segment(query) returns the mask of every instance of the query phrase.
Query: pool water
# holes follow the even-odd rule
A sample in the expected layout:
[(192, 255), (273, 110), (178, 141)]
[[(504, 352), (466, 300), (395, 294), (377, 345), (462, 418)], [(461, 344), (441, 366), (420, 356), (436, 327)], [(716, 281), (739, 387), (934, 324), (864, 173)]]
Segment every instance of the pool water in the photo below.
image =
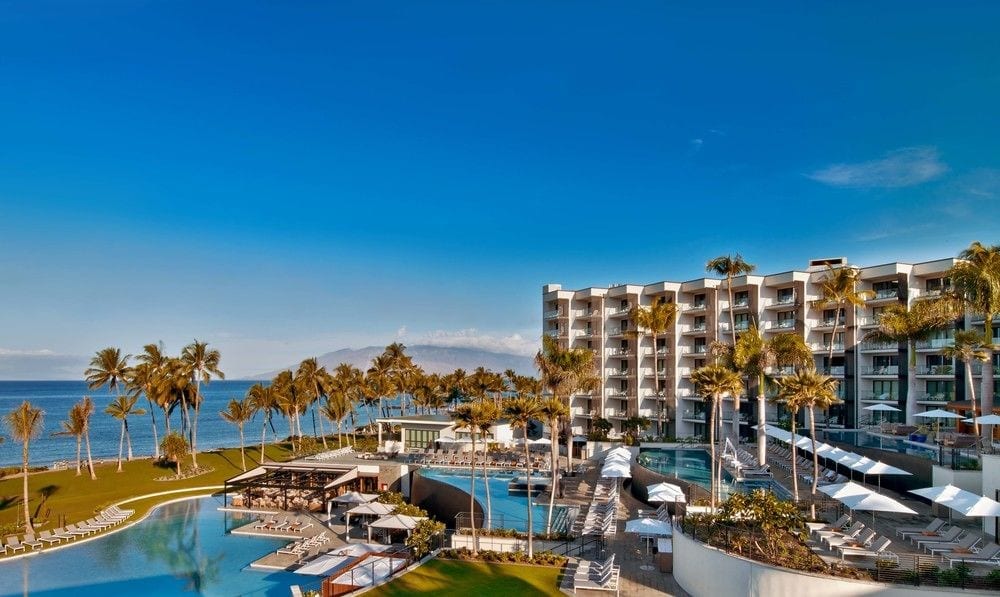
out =
[(931, 460), (936, 462), (938, 458), (938, 451), (936, 447), (926, 446), (900, 438), (891, 438), (872, 435), (862, 430), (853, 431), (825, 431), (825, 439), (832, 441), (860, 447), (876, 448), (881, 450), (907, 454)]
[[(489, 481), (492, 524), (493, 528), (506, 528), (524, 532), (527, 528), (527, 497), (523, 490), (517, 495), (511, 495), (508, 491), (508, 484), (516, 478), (524, 479), (524, 470), (489, 471)], [(448, 484), (459, 489), (468, 494), (470, 486), (469, 469), (454, 469), (425, 467), (419, 470), (416, 474)], [(549, 503), (537, 504), (532, 497), (532, 526), (536, 532), (544, 532)], [(485, 486), (483, 482), (482, 470), (476, 472), (475, 496), (485, 515), (487, 503)], [(553, 512), (553, 527), (564, 519), (564, 508), (556, 505)], [(532, 482), (545, 477), (532, 473)]]
[(266, 553), (284, 545), (288, 541), (226, 534), (227, 530), (248, 523), (250, 518), (218, 511), (221, 501), (215, 498), (199, 498), (165, 505), (156, 509), (143, 521), (131, 527), (88, 542), (0, 563), (0, 595), (63, 595), (71, 592), (74, 597), (118, 595), (269, 595), (286, 597), (292, 584), (307, 584), (316, 579), (286, 572), (270, 572), (251, 570), (246, 566)]
[[(640, 465), (664, 475), (675, 477), (688, 482), (696, 484), (707, 490), (711, 490), (711, 456), (708, 451), (701, 449), (681, 449), (658, 448), (642, 450), (636, 460)], [(757, 489), (764, 489), (772, 492), (785, 499), (790, 499), (791, 493), (778, 482), (768, 479), (755, 479), (736, 482), (728, 471), (723, 470), (723, 485), (722, 492), (724, 496), (732, 492), (747, 492)]]

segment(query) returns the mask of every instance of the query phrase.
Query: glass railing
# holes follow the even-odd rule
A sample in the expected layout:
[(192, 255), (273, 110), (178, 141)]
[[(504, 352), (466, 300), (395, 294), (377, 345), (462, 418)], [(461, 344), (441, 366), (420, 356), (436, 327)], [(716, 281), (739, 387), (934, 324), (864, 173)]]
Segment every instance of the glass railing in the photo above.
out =
[(884, 289), (882, 290), (875, 290), (873, 300), (879, 300), (888, 299), (899, 298), (899, 289)]
[[(981, 363), (977, 363), (972, 366), (972, 371), (974, 375), (980, 375), (983, 373), (983, 369), (984, 365)], [(994, 375), (1000, 375), (1000, 366), (994, 366), (993, 371)]]
[(845, 366), (835, 366), (824, 369), (824, 374), (832, 376), (843, 376), (845, 373)]
[(552, 318), (557, 317), (562, 315), (563, 313), (562, 309), (557, 309), (559, 310), (554, 310), (546, 311), (544, 314), (544, 318)]
[(628, 357), (634, 355), (630, 349), (617, 348), (613, 348), (608, 351), (609, 356)]
[(867, 375), (899, 375), (899, 366), (872, 366), (862, 368), (862, 374)]
[(707, 354), (708, 350), (708, 346), (704, 345), (697, 345), (699, 346), (694, 346), (692, 349), (692, 353), (695, 354)]
[(703, 302), (697, 302), (699, 303), (694, 303), (685, 307), (684, 310), (687, 311), (703, 310), (707, 308), (707, 303)]
[(630, 374), (630, 369), (610, 369), (606, 371), (608, 376), (625, 376)]
[(845, 320), (840, 320), (839, 322), (834, 319), (824, 319), (819, 322), (816, 327), (832, 327), (836, 324), (838, 326), (845, 326)]
[(917, 348), (942, 348), (954, 345), (954, 338), (931, 338), (933, 339), (919, 341), (915, 344)]
[(787, 296), (780, 296), (776, 298), (772, 304), (777, 305), (790, 305), (795, 303), (795, 295), (789, 295)]
[(750, 303), (749, 298), (738, 298), (733, 300), (733, 304), (734, 308), (748, 307)]
[[(828, 343), (812, 343), (810, 346), (813, 351), (829, 351), (832, 346)], [(844, 343), (835, 343), (832, 345), (834, 351), (844, 351)]]
[(863, 342), (861, 345), (861, 351), (872, 350), (898, 350), (899, 348), (898, 344), (891, 342)]
[(936, 366), (932, 366), (918, 367), (916, 373), (919, 375), (954, 375), (954, 367), (950, 365), (938, 365)]
[(865, 392), (861, 394), (861, 400), (877, 401), (894, 402), (898, 401), (896, 397), (888, 393), (875, 394), (871, 392)]
[(705, 323), (699, 323), (701, 324), (696, 324), (691, 326), (690, 331), (697, 332), (703, 332), (707, 330), (707, 324)]

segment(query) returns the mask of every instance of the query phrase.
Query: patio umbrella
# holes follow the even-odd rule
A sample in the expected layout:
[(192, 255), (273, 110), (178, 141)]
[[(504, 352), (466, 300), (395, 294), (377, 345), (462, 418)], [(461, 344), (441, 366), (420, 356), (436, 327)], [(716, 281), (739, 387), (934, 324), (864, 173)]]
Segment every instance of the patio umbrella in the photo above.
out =
[(630, 466), (626, 465), (613, 464), (602, 467), (601, 474), (601, 478), (631, 478)]
[(875, 492), (864, 486), (852, 481), (843, 483), (819, 486), (818, 490), (834, 499), (839, 500), (850, 496), (871, 494)]
[(355, 491), (351, 491), (333, 498), (332, 501), (337, 503), (348, 504), (365, 504), (374, 501), (379, 496), (376, 494), (366, 494)]
[(949, 484), (944, 486), (938, 486), (912, 490), (910, 492), (930, 500), (935, 503), (944, 505), (949, 508), (949, 514), (953, 511), (958, 512), (966, 516), (975, 516), (979, 517), (992, 516), (1000, 516), (1000, 503), (985, 497)]
[[(881, 487), (880, 483), (882, 475), (912, 475), (908, 471), (892, 466), (880, 461), (875, 461), (865, 458), (856, 462), (849, 467), (853, 470), (857, 470), (866, 476), (869, 475), (879, 476), (878, 486), (880, 491)], [(867, 462), (862, 461), (867, 460)]]
[(637, 519), (626, 521), (625, 533), (636, 533), (646, 535), (653, 535), (672, 536), (672, 527), (668, 522), (659, 520), (654, 518), (641, 518)]
[(889, 497), (879, 493), (871, 492), (867, 494), (852, 495), (839, 499), (847, 508), (853, 511), (868, 511), (872, 512), (874, 527), (875, 521), (875, 512), (881, 512), (915, 514), (916, 511)]
[(551, 440), (543, 437), (536, 440), (528, 440), (530, 444), (535, 445), (551, 445)]
[(652, 502), (686, 502), (686, 497), (683, 490), (679, 486), (672, 484), (663, 482), (647, 486), (647, 501)]
[(916, 417), (927, 418), (935, 418), (935, 439), (940, 432), (940, 419), (959, 419), (963, 418), (962, 416), (952, 412), (941, 409), (936, 409), (915, 414)]
[(899, 408), (894, 407), (887, 404), (876, 404), (864, 408), (864, 410), (875, 412), (901, 412)]
[[(992, 414), (980, 416), (975, 418), (974, 421), (980, 425), (991, 425), (989, 426), (1000, 424), (1000, 416)], [(990, 443), (992, 446), (992, 432), (989, 437), (990, 437)]]

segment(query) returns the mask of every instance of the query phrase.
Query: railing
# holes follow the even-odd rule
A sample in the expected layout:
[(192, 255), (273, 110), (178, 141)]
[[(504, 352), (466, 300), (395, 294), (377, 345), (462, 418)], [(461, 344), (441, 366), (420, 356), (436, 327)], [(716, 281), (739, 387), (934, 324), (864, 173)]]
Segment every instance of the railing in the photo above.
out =
[(767, 321), (764, 328), (770, 330), (775, 329), (794, 329), (796, 324), (796, 319), (785, 319), (787, 320)]
[(946, 375), (950, 376), (954, 374), (954, 367), (950, 365), (937, 365), (935, 366), (918, 367), (916, 371), (917, 375)]
[(857, 325), (863, 327), (871, 326), (875, 326), (879, 325), (879, 317), (873, 316), (861, 316), (857, 318)]
[(841, 376), (845, 375), (845, 366), (834, 366), (823, 369), (823, 373), (826, 375), (835, 376)]
[[(811, 350), (816, 351), (829, 351), (831, 346), (829, 343), (811, 343), (810, 346)], [(832, 345), (834, 351), (844, 351), (844, 343), (835, 343)]]
[(699, 324), (695, 324), (690, 327), (688, 331), (693, 332), (703, 332), (707, 331), (707, 323), (701, 323)]
[(832, 327), (836, 324), (838, 326), (845, 326), (845, 322), (844, 318), (839, 321), (832, 319), (824, 319), (817, 323), (816, 328), (825, 327)]
[(865, 367), (861, 370), (863, 375), (899, 375), (899, 368), (896, 364), (891, 366), (869, 367)]
[(888, 393), (876, 394), (869, 392), (865, 392), (860, 395), (862, 400), (876, 401), (893, 402), (897, 402), (898, 398), (895, 396)]
[(943, 393), (937, 393), (933, 394), (925, 393), (916, 393), (916, 401), (941, 402), (948, 402), (953, 399), (950, 395)]
[(610, 369), (606, 370), (606, 376), (627, 376), (631, 374), (631, 370), (626, 368), (627, 369)]
[[(735, 322), (735, 330), (738, 332), (748, 331), (750, 327), (750, 321), (743, 321), (741, 322)], [(729, 322), (720, 322), (719, 326), (721, 331), (728, 332), (730, 331), (730, 326)]]
[(733, 300), (733, 308), (741, 308), (748, 307), (750, 303), (749, 298), (738, 298)]
[(771, 375), (775, 376), (779, 376), (792, 375), (796, 372), (794, 367), (777, 367), (771, 369)]
[(546, 311), (542, 316), (547, 319), (557, 317), (564, 315), (564, 310), (560, 308), (555, 310)]
[(933, 348), (942, 348), (952, 346), (954, 346), (954, 338), (936, 338), (928, 340), (924, 340), (916, 342), (916, 348), (920, 349)]
[(545, 330), (545, 334), (551, 337), (559, 337), (565, 335), (565, 331), (556, 329), (549, 329)]
[(613, 348), (608, 351), (609, 356), (630, 357), (634, 354), (631, 349), (617, 348)]
[(669, 370), (667, 369), (653, 369), (647, 368), (643, 370), (645, 376), (650, 377), (656, 376), (660, 377), (664, 377), (668, 374)]
[(617, 307), (611, 310), (611, 315), (619, 315), (628, 314), (633, 307), (631, 303), (629, 303), (624, 306)]
[(899, 350), (899, 346), (897, 343), (889, 342), (863, 342), (860, 346), (861, 351), (895, 350)]
[(611, 328), (608, 332), (608, 336), (620, 336), (629, 333), (629, 328)]
[(888, 289), (878, 290), (874, 292), (873, 298), (868, 300), (874, 300), (895, 299), (899, 298), (899, 288), (895, 289)]
[(610, 390), (607, 395), (608, 398), (619, 399), (627, 399), (631, 396), (628, 392), (620, 390)]
[(685, 306), (683, 310), (686, 311), (694, 311), (703, 310), (707, 308), (707, 302), (700, 302), (698, 303), (694, 303), (690, 305)]
[[(981, 375), (983, 372), (984, 364), (980, 363), (977, 363), (972, 365), (972, 371), (974, 375)], [(1000, 366), (993, 366), (993, 371), (994, 375), (1000, 375)]]

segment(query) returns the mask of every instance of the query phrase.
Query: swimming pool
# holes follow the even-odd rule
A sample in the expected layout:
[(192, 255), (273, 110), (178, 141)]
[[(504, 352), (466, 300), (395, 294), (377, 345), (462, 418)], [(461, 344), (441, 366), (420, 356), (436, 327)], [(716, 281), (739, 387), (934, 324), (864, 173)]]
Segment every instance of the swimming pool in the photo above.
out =
[(825, 439), (832, 441), (860, 447), (876, 448), (881, 450), (907, 454), (938, 462), (938, 450), (936, 446), (927, 446), (901, 438), (882, 437), (877, 435), (872, 435), (862, 430), (825, 431)]
[(249, 563), (288, 541), (226, 534), (228, 530), (251, 521), (243, 515), (217, 511), (222, 502), (215, 498), (199, 498), (164, 505), (156, 509), (143, 521), (129, 528), (79, 545), (44, 551), (36, 555), (0, 562), (0, 595), (38, 595), (71, 593), (76, 597), (128, 594), (139, 595), (268, 595), (286, 597), (292, 584), (308, 584), (317, 579), (285, 572), (265, 572), (247, 569)]
[[(489, 472), (490, 501), (493, 527), (513, 529), (524, 532), (527, 528), (527, 518), (526, 497), (523, 491), (518, 495), (511, 495), (508, 491), (508, 484), (516, 478), (523, 480), (524, 474), (523, 470), (499, 470)], [(468, 469), (456, 469), (425, 467), (418, 470), (416, 474), (451, 485), (468, 494), (470, 481)], [(544, 532), (548, 508), (547, 502), (543, 504), (534, 504), (532, 512), (533, 519), (532, 526), (536, 532)], [(475, 497), (483, 509), (485, 515), (487, 502), (485, 486), (482, 477), (482, 470), (476, 472)], [(561, 525), (565, 518), (565, 508), (556, 505), (553, 512), (553, 526)], [(541, 475), (532, 474), (533, 486), (538, 479), (549, 479)]]
[[(707, 490), (711, 489), (710, 452), (701, 449), (665, 448), (653, 448), (649, 449), (641, 449), (636, 461), (644, 467), (664, 475), (675, 477), (700, 486)], [(783, 499), (791, 499), (791, 493), (782, 485), (770, 479), (754, 479), (735, 482), (731, 474), (724, 469), (722, 493), (725, 496), (732, 492), (747, 492), (757, 489), (763, 489), (771, 491)]]

